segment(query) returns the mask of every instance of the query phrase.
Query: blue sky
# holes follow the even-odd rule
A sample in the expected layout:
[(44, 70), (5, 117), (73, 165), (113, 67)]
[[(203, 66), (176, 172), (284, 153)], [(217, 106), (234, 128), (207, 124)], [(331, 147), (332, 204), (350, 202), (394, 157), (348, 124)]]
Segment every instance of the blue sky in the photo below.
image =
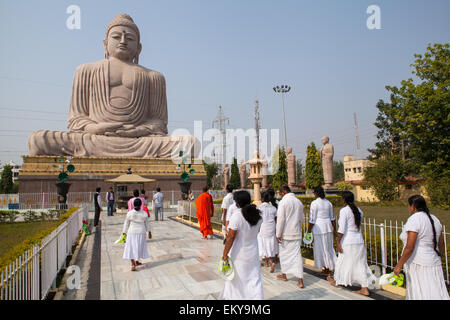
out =
[[(289, 84), (292, 88), (286, 98), (287, 138), (298, 158), (305, 159), (306, 145), (313, 141), (319, 146), (322, 135), (328, 135), (335, 146), (335, 159), (342, 160), (344, 154), (355, 154), (353, 112), (358, 116), (362, 156), (368, 156), (366, 149), (372, 147), (376, 140), (374, 123), (377, 113), (375, 106), (379, 99), (388, 99), (385, 85), (399, 85), (400, 81), (410, 77), (414, 53), (424, 53), (428, 43), (448, 43), (450, 37), (449, 0), (417, 1), (376, 1), (354, 0), (330, 1), (271, 0), (221, 1), (209, 0), (109, 1), (0, 1), (0, 31), (2, 42), (0, 63), (0, 160), (21, 162), (20, 155), (27, 154), (27, 137), (32, 131), (40, 129), (65, 130), (74, 69), (80, 64), (103, 59), (103, 41), (106, 26), (117, 13), (129, 13), (140, 29), (143, 48), (139, 61), (142, 66), (159, 71), (166, 76), (169, 114), (169, 131), (182, 127), (192, 130), (194, 120), (203, 120), (206, 127), (210, 126), (220, 104), (230, 119), (230, 128), (253, 128), (253, 103), (256, 98), (260, 100), (261, 121), (263, 128), (282, 128), (281, 97), (272, 91), (274, 85)], [(367, 6), (375, 4), (381, 8), (381, 30), (370, 30), (366, 28)], [(68, 30), (66, 8), (73, 3), (81, 8), (81, 30)]]

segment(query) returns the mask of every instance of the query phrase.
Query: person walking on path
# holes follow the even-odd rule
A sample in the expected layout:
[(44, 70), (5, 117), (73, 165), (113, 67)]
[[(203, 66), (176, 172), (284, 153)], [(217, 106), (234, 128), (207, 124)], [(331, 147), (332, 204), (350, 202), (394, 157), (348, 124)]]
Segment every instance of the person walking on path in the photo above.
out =
[(200, 231), (203, 235), (203, 239), (208, 239), (208, 237), (212, 240), (213, 234), (212, 226), (210, 221), (214, 214), (214, 206), (213, 202), (212, 197), (208, 192), (208, 188), (203, 186), (203, 192), (197, 199), (195, 203), (197, 210), (196, 214), (198, 221), (200, 225)]
[(115, 198), (115, 194), (112, 187), (110, 187), (109, 190), (106, 195), (107, 211), (107, 216), (113, 216), (114, 210)]
[(340, 285), (349, 286), (357, 284), (361, 285), (361, 289), (353, 292), (366, 296), (370, 295), (368, 287), (370, 283), (373, 283), (376, 279), (367, 263), (367, 253), (361, 229), (361, 222), (363, 217), (363, 213), (354, 203), (354, 196), (352, 192), (345, 190), (342, 194), (342, 198), (346, 206), (340, 210), (338, 225), (337, 247), (338, 255), (335, 266), (334, 278), (329, 274), (327, 278), (330, 283), (336, 287)]
[(156, 192), (153, 197), (154, 203), (154, 207), (155, 219), (157, 222), (159, 218), (159, 214), (161, 217), (161, 221), (163, 221), (163, 204), (164, 196), (162, 192), (161, 191), (160, 187), (158, 187), (156, 188), (157, 194)]
[(148, 209), (148, 202), (146, 194), (144, 189), (143, 188), (140, 192), (140, 196), (138, 196), (143, 200), (142, 209), (147, 213), (148, 217), (150, 217), (150, 213)]
[(276, 236), (277, 205), (274, 197), (275, 193), (273, 189), (269, 189), (264, 192), (262, 196), (263, 202), (258, 208), (260, 210), (262, 219), (263, 221), (260, 230), (258, 234), (258, 239), (259, 255), (264, 261), (264, 266), (268, 267), (270, 261), (270, 273), (273, 273), (275, 269), (275, 256), (279, 253), (279, 249), (278, 242)]
[(310, 206), (310, 216), (308, 229), (308, 233), (313, 233), (313, 243), (314, 261), (315, 267), (322, 270), (321, 275), (327, 275), (334, 270), (337, 257), (334, 248), (333, 243), (334, 235), (337, 235), (335, 218), (332, 203), (325, 198), (325, 193), (323, 188), (320, 186), (314, 189), (314, 194), (317, 199), (313, 201)]
[(226, 231), (225, 233), (226, 227), (225, 229), (226, 222), (226, 218), (227, 212), (230, 206), (234, 203), (233, 196), (233, 189), (232, 185), (228, 184), (226, 187), (227, 194), (224, 198), (222, 202), (221, 208), (223, 210), (221, 219), (222, 223), (222, 232), (225, 236)]
[(135, 210), (134, 201), (135, 199), (139, 198), (141, 201), (141, 207), (138, 209), (144, 211), (143, 207), (145, 200), (144, 198), (140, 197), (140, 193), (138, 189), (134, 189), (136, 190), (133, 190), (133, 196), (128, 202), (128, 212), (133, 210), (134, 208)]
[(102, 212), (102, 204), (101, 193), (100, 195), (101, 188), (99, 187), (96, 188), (96, 192), (94, 195), (94, 208), (95, 212), (94, 217), (94, 226), (97, 226), (99, 221), (101, 210)]
[(301, 253), (301, 249), (302, 233), (301, 228), (304, 217), (303, 212), (304, 207), (302, 203), (295, 195), (287, 185), (285, 185), (280, 188), (280, 193), (283, 197), (278, 206), (276, 232), (276, 236), (279, 243), (279, 258), (282, 273), (277, 276), (277, 279), (283, 281), (287, 281), (286, 273), (292, 274), (298, 278), (298, 288), (304, 288), (303, 279), (303, 259)]
[[(149, 258), (146, 239), (147, 232), (150, 240), (152, 237), (149, 220), (146, 212), (139, 209), (134, 209), (128, 212), (123, 227), (123, 233), (126, 237), (123, 259), (131, 260), (131, 271), (137, 271), (136, 267), (143, 264), (138, 260)], [(139, 197), (133, 200), (134, 208), (141, 208), (142, 204), (142, 200)]]
[(251, 200), (250, 194), (246, 191), (236, 191), (235, 196), (236, 204), (240, 210), (233, 215), (229, 224), (229, 230), (222, 257), (223, 261), (232, 260), (235, 274), (232, 280), (225, 281), (224, 287), (220, 295), (219, 299), (224, 300), (263, 300), (263, 290), (260, 265), (259, 257), (257, 236), (262, 223), (260, 212), (255, 205), (250, 204)]
[(408, 200), (410, 216), (403, 228), (400, 238), (404, 244), (404, 248), (400, 259), (394, 269), (394, 273), (398, 276), (404, 265), (406, 276), (406, 300), (450, 300), (449, 295), (445, 284), (441, 260), (445, 253), (445, 249), (441, 223), (435, 216), (430, 213), (425, 200), (421, 195), (413, 195)]

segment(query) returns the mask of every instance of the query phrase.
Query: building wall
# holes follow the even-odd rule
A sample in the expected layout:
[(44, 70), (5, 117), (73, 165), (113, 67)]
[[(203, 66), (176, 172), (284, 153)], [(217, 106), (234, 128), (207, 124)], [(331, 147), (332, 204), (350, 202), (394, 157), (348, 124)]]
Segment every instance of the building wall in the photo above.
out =
[(365, 168), (372, 166), (372, 162), (369, 160), (365, 159), (361, 159), (355, 160), (353, 155), (345, 155), (344, 158), (344, 163), (345, 181), (355, 181), (362, 180), (364, 179), (364, 175), (363, 173)]

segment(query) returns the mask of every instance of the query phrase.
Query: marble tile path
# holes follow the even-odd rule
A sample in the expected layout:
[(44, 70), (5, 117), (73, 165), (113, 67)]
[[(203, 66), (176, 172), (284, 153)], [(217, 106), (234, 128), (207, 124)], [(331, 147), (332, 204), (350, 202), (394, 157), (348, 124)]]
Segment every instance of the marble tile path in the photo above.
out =
[[(224, 281), (217, 275), (217, 265), (223, 249), (222, 240), (218, 238), (211, 240), (202, 240), (198, 230), (168, 218), (176, 213), (166, 213), (164, 221), (151, 221), (153, 239), (147, 241), (150, 258), (141, 261), (145, 263), (135, 272), (130, 272), (130, 262), (122, 259), (123, 245), (117, 245), (113, 243), (120, 236), (125, 215), (117, 215), (113, 217), (102, 216), (101, 229), (100, 296), (101, 300), (116, 299), (151, 299), (178, 300), (191, 299), (196, 300), (217, 299), (223, 287)], [(370, 299), (341, 288), (334, 288), (325, 280), (305, 272), (304, 279), (305, 289), (299, 289), (296, 285), (296, 279), (290, 277), (289, 282), (276, 281), (276, 275), (279, 270), (278, 264), (276, 272), (272, 274), (268, 272), (267, 268), (262, 268), (264, 295), (265, 299), (300, 300), (322, 299), (335, 300), (353, 300)]]

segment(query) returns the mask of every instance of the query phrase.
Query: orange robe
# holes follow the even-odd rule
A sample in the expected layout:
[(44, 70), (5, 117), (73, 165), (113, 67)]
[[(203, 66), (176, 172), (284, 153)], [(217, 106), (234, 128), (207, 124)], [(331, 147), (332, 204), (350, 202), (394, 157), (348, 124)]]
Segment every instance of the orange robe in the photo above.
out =
[(213, 234), (213, 232), (210, 220), (214, 213), (214, 206), (212, 197), (209, 193), (205, 192), (205, 193), (200, 194), (195, 203), (197, 210), (196, 215), (200, 225), (200, 231), (205, 238), (208, 234)]

